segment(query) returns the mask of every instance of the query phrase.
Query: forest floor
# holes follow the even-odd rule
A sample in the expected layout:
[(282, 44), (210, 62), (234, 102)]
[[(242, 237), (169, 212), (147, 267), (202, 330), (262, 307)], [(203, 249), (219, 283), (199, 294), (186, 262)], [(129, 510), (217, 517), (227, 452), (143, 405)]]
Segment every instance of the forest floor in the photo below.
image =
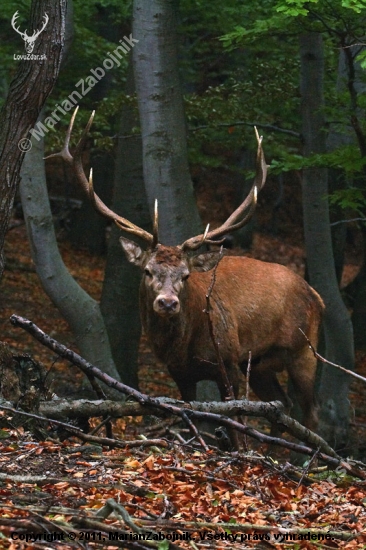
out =
[[(247, 451), (241, 455), (209, 451), (165, 439), (165, 427), (156, 418), (151, 426), (140, 419), (127, 418), (114, 422), (114, 438), (135, 442), (140, 434), (157, 441), (154, 446), (128, 446), (123, 449), (87, 445), (73, 437), (60, 443), (52, 436), (46, 441), (35, 440), (20, 424), (0, 429), (0, 549), (57, 548), (169, 548), (167, 540), (179, 536), (170, 548), (308, 548), (339, 548), (366, 549), (366, 480), (350, 476), (341, 468), (333, 472), (324, 467), (298, 474), (289, 468), (287, 455), (272, 450), (269, 458), (267, 446), (247, 440)], [(30, 354), (49, 369), (53, 391), (62, 397), (75, 397), (82, 380), (80, 371), (39, 344), (27, 333), (11, 325), (8, 318), (14, 313), (30, 319), (53, 338), (75, 350), (74, 340), (65, 322), (42, 290), (31, 259), (24, 224), (9, 231), (5, 249), (6, 267), (1, 288), (0, 320), (2, 340), (15, 350)], [(100, 299), (105, 260), (87, 253), (73, 250), (67, 242), (60, 242), (60, 250), (65, 263), (77, 282), (95, 299)], [(304, 251), (297, 240), (256, 234), (251, 254), (261, 259), (283, 263), (302, 274), (304, 267)], [(144, 343), (141, 347), (139, 377), (141, 391), (154, 396), (180, 397), (163, 366), (158, 365)], [(366, 459), (366, 384), (356, 380), (351, 385), (351, 433), (349, 456)], [(358, 269), (357, 262), (350, 253), (345, 271), (346, 282), (353, 278)], [(366, 353), (357, 353), (357, 370), (366, 377)], [(38, 537), (24, 540), (27, 533)], [(113, 508), (106, 511), (107, 500)], [(149, 532), (152, 539), (143, 542)]]

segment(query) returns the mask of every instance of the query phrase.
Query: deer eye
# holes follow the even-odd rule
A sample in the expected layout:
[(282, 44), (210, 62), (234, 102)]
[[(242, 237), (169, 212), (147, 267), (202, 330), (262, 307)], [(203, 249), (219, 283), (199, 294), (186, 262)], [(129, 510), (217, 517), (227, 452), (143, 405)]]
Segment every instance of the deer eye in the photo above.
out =
[(188, 273), (182, 276), (182, 280), (185, 281), (189, 278), (190, 274)]
[(146, 276), (150, 278), (152, 277), (152, 276), (151, 272), (147, 269), (144, 270)]

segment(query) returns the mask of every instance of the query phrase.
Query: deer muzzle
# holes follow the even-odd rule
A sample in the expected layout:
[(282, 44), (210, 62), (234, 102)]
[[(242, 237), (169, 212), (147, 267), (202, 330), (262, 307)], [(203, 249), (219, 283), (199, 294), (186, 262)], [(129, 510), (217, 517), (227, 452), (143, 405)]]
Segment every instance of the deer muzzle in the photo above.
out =
[(153, 306), (155, 312), (162, 316), (172, 316), (178, 314), (180, 310), (180, 303), (178, 298), (174, 296), (159, 295), (155, 300)]

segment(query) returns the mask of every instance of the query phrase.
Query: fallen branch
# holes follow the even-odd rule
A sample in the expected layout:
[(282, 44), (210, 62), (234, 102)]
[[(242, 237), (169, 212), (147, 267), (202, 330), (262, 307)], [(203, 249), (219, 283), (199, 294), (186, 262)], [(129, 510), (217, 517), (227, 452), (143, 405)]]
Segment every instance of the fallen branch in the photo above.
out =
[(156, 439), (150, 440), (146, 439), (139, 441), (132, 441), (120, 440), (104, 437), (99, 437), (84, 433), (81, 429), (66, 423), (40, 416), (33, 413), (29, 413), (0, 404), (0, 410), (4, 410), (12, 413), (12, 414), (24, 416), (48, 423), (54, 424), (68, 431), (73, 435), (83, 441), (110, 447), (111, 448), (141, 447), (158, 446), (169, 448), (172, 445), (167, 441), (163, 439)]
[[(195, 418), (210, 420), (256, 438), (263, 443), (285, 447), (297, 452), (312, 456), (314, 451), (311, 447), (290, 442), (280, 438), (268, 436), (241, 424), (225, 416), (209, 412), (201, 412), (193, 409), (187, 404), (181, 407), (148, 396), (115, 380), (61, 344), (42, 331), (32, 322), (19, 316), (12, 315), (11, 320), (12, 324), (23, 328), (44, 345), (64, 358), (69, 360), (83, 371), (93, 375), (110, 387), (125, 394), (133, 396), (142, 406), (150, 406), (180, 417), (185, 421)], [(362, 470), (345, 463), (329, 445), (318, 435), (303, 427), (293, 419), (285, 415), (272, 405), (273, 413), (273, 420), (302, 435), (296, 436), (316, 444), (315, 448), (320, 448), (319, 458), (333, 467), (343, 466), (351, 474), (366, 480), (366, 473)]]
[[(66, 399), (58, 399), (50, 401), (42, 401), (40, 404), (40, 413), (47, 417), (59, 420), (65, 418), (72, 419), (76, 418), (85, 419), (107, 415), (113, 418), (119, 418), (127, 416), (137, 416), (152, 415), (156, 416), (167, 417), (167, 412), (163, 410), (157, 410), (156, 406), (142, 405), (139, 403), (131, 401), (119, 402), (108, 400), (103, 401), (99, 400), (95, 400), (83, 399), (71, 401)], [(193, 401), (189, 403), (190, 410), (205, 413), (213, 413), (230, 417), (235, 416), (240, 413), (250, 417), (259, 417), (268, 418), (276, 414), (283, 412), (284, 407), (282, 403), (278, 401), (274, 402), (265, 402), (249, 401), (245, 399), (239, 399), (226, 402), (199, 402)], [(188, 406), (183, 401), (175, 399), (163, 397), (157, 397), (156, 400), (162, 404), (170, 404), (181, 408)], [(277, 411), (277, 413), (273, 413), (273, 409)]]
[[(29, 484), (33, 484), (40, 486), (51, 484), (67, 483), (71, 486), (75, 485), (86, 488), (95, 487), (120, 489), (127, 493), (137, 496), (144, 497), (155, 493), (151, 489), (137, 486), (130, 482), (129, 484), (119, 483), (107, 484), (109, 483), (87, 482), (76, 478), (56, 477), (51, 477), (46, 475), (42, 476), (36, 475), (13, 475), (1, 472), (0, 475), (0, 481), (11, 481), (12, 483)], [(44, 510), (48, 513), (52, 513), (51, 508), (49, 506)], [(5, 504), (1, 504), (0, 507), (5, 507)]]

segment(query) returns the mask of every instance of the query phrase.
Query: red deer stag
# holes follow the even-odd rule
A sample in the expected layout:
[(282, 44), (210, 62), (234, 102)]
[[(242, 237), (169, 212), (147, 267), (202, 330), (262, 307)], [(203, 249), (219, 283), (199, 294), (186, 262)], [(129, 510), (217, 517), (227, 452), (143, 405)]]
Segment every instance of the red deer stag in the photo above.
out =
[[(246, 374), (249, 353), (253, 354), (249, 383), (256, 395), (263, 401), (279, 400), (288, 405), (288, 399), (275, 374), (286, 368), (303, 412), (303, 424), (313, 430), (317, 425), (317, 409), (314, 396), (314, 384), (316, 369), (316, 360), (303, 335), (301, 329), (316, 347), (318, 339), (318, 332), (324, 305), (319, 295), (301, 277), (282, 265), (264, 262), (246, 257), (224, 256), (217, 266), (211, 298), (211, 316), (220, 351), (234, 394), (238, 395), (239, 368)], [(204, 243), (211, 243), (244, 225), (254, 212), (257, 193), (265, 183), (267, 169), (260, 139), (257, 134), (258, 146), (256, 175), (252, 189), (243, 202), (220, 227), (191, 238), (178, 246), (166, 246), (158, 242), (157, 208), (151, 234), (110, 210), (94, 192), (90, 176), (89, 182), (82, 167), (81, 154), (93, 118), (92, 114), (72, 157), (69, 151), (69, 142), (76, 111), (70, 123), (63, 150), (57, 154), (72, 165), (79, 183), (101, 214), (116, 223), (119, 228), (145, 240), (149, 248), (144, 251), (135, 243), (123, 237), (119, 240), (128, 260), (142, 269), (143, 273), (140, 289), (140, 306), (142, 325), (156, 356), (166, 364), (185, 402), (196, 398), (196, 383), (202, 380), (213, 380), (217, 382), (223, 399), (226, 392), (205, 312), (207, 292), (212, 280), (211, 269), (217, 264), (218, 256), (213, 252), (190, 256), (190, 252), (196, 250)]]

